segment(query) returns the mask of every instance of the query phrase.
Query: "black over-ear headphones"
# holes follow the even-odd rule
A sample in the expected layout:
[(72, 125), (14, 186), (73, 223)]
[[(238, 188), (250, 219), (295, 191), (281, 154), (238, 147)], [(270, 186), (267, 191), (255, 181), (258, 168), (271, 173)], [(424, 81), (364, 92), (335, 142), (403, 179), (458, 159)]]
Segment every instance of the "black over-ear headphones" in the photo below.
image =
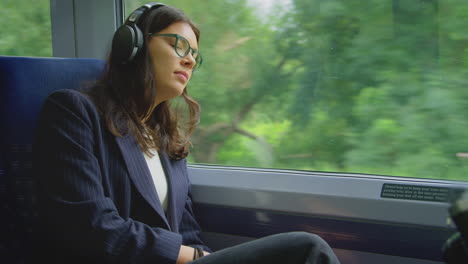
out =
[(142, 49), (144, 41), (144, 37), (142, 32), (138, 26), (139, 19), (143, 16), (144, 13), (148, 11), (166, 5), (161, 3), (152, 2), (144, 5), (132, 12), (123, 25), (118, 28), (113, 37), (112, 44), (112, 52), (115, 60), (123, 64), (127, 63), (134, 59), (138, 52)]

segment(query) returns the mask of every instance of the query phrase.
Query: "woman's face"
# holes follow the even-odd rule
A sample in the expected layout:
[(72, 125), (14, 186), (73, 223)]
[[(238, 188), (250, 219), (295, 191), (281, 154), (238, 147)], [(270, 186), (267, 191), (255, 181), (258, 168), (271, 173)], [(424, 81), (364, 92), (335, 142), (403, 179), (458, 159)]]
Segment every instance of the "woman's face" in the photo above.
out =
[[(186, 57), (180, 57), (175, 53), (174, 45), (176, 41), (176, 37), (164, 36), (152, 36), (148, 43), (148, 47), (152, 62), (154, 71), (154, 76), (156, 88), (156, 105), (162, 102), (181, 95), (192, 75), (192, 69), (195, 64), (195, 61), (190, 52)], [(184, 22), (176, 22), (159, 32), (156, 33), (161, 34), (177, 34), (187, 39), (190, 45), (194, 50), (198, 50), (198, 45), (195, 33), (194, 32), (189, 24)]]

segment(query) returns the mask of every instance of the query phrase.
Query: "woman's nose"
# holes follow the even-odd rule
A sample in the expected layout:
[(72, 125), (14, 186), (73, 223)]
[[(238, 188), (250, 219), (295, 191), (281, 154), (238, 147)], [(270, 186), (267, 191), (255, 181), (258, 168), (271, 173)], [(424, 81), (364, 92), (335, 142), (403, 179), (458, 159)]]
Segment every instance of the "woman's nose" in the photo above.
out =
[(184, 57), (183, 57), (182, 61), (183, 65), (190, 68), (191, 69), (193, 68), (196, 63), (196, 61), (192, 54), (190, 52)]

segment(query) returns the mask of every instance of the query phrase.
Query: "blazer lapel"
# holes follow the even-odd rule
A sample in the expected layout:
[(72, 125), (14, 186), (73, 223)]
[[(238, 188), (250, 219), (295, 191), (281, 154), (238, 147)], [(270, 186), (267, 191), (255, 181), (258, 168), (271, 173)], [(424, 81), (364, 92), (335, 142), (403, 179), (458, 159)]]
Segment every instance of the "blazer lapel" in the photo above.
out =
[(165, 153), (159, 152), (161, 163), (165, 171), (169, 190), (168, 189), (169, 196), (167, 212), (168, 214), (168, 219), (173, 232), (179, 232), (178, 224), (181, 220), (186, 200), (188, 189), (188, 179), (186, 173), (186, 163), (182, 160), (177, 161), (169, 158)]
[(159, 199), (147, 165), (142, 152), (133, 136), (128, 135), (123, 137), (116, 137), (117, 142), (127, 167), (130, 177), (137, 189), (145, 199), (164, 221), (170, 231), (171, 229), (171, 225), (169, 225)]

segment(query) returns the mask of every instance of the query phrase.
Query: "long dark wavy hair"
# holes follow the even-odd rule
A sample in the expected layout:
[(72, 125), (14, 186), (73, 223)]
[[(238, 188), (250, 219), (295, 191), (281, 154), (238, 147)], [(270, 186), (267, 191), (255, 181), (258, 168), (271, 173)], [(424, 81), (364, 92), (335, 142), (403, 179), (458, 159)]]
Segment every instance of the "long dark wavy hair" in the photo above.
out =
[(84, 91), (97, 106), (110, 132), (115, 136), (123, 136), (129, 133), (134, 136), (140, 147), (145, 154), (152, 156), (150, 150), (155, 149), (165, 152), (172, 158), (177, 159), (185, 158), (189, 153), (191, 145), (190, 136), (199, 122), (200, 110), (199, 104), (188, 95), (187, 88), (183, 91), (182, 96), (186, 103), (189, 114), (183, 123), (179, 119), (180, 114), (172, 107), (170, 101), (164, 101), (154, 108), (157, 92), (153, 71), (153, 67), (147, 45), (149, 38), (149, 33), (156, 33), (177, 22), (184, 22), (189, 24), (195, 33), (198, 43), (200, 35), (200, 29), (180, 10), (170, 6), (163, 6), (149, 11), (139, 20), (138, 25), (144, 35), (145, 40), (142, 49), (132, 61), (125, 64), (116, 61), (111, 50), (106, 61), (105, 69), (100, 79), (92, 86)]

